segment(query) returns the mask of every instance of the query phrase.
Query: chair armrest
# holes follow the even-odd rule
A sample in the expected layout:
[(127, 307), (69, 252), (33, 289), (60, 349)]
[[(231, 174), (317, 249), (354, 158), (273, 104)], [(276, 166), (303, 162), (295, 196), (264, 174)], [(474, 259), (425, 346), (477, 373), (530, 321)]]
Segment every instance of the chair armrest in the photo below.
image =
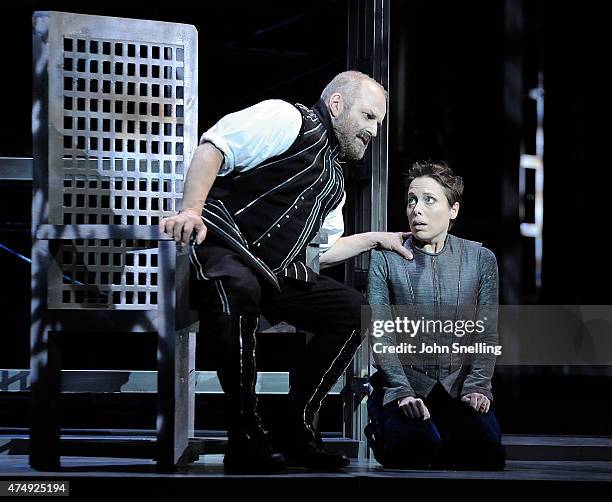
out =
[(91, 224), (59, 225), (43, 224), (37, 227), (35, 235), (37, 240), (63, 240), (86, 239), (127, 239), (157, 241), (171, 241), (173, 239), (160, 231), (158, 225), (113, 225)]

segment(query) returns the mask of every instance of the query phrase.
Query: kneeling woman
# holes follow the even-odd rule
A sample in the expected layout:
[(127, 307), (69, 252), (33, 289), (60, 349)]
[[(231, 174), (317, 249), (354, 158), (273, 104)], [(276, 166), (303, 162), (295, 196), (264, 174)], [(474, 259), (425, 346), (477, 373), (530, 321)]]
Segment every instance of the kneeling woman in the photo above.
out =
[[(367, 403), (371, 422), (366, 428), (367, 438), (376, 458), (384, 467), (405, 468), (504, 469), (505, 451), (502, 445), (500, 428), (490, 405), (492, 400), (491, 383), (495, 358), (489, 354), (475, 355), (467, 364), (465, 356), (453, 354), (449, 353), (413, 359), (407, 364), (396, 354), (374, 357), (379, 369), (371, 378), (373, 390)], [(496, 314), (498, 299), (498, 272), (494, 254), (479, 243), (462, 239), (448, 233), (457, 216), (463, 191), (463, 182), (448, 166), (429, 163), (416, 163), (407, 177), (407, 215), (412, 235), (403, 244), (413, 252), (414, 260), (408, 262), (398, 254), (386, 251), (372, 251), (368, 281), (368, 299), (375, 317), (382, 311), (391, 312), (395, 305), (408, 305), (437, 311), (452, 308), (475, 311), (479, 305), (492, 307)], [(497, 324), (491, 321), (476, 339), (487, 344), (497, 343)], [(424, 339), (403, 337), (402, 341), (412, 341), (417, 351)]]

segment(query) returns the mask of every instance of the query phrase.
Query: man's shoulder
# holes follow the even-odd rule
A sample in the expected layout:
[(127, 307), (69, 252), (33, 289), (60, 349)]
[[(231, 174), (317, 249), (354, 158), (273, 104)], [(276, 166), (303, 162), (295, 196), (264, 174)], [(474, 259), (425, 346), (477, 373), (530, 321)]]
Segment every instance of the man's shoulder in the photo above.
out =
[(305, 119), (310, 121), (314, 123), (319, 123), (320, 119), (316, 113), (313, 108), (304, 105), (300, 103), (295, 103), (294, 105), (300, 112)]
[(297, 105), (282, 99), (268, 99), (259, 102), (246, 109), (250, 109), (266, 115), (270, 114), (289, 117), (296, 117), (301, 115), (300, 109)]

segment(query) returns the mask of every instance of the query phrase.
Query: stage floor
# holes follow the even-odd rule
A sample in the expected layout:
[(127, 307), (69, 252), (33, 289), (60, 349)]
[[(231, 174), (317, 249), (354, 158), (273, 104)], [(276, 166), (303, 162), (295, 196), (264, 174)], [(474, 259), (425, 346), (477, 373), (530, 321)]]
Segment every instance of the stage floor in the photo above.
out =
[(37, 482), (68, 481), (69, 496), (88, 499), (93, 495), (110, 499), (118, 495), (137, 494), (140, 500), (158, 498), (175, 500), (179, 497), (216, 497), (222, 495), (225, 500), (249, 494), (249, 498), (286, 501), (306, 495), (320, 498), (324, 494), (337, 493), (343, 500), (352, 499), (370, 500), (379, 496), (417, 494), (435, 496), (464, 496), (477, 499), (490, 498), (494, 494), (520, 498), (535, 490), (546, 495), (547, 500), (561, 496), (577, 500), (599, 500), (603, 493), (607, 500), (612, 493), (612, 461), (541, 461), (509, 460), (506, 470), (499, 472), (469, 471), (416, 471), (383, 469), (373, 460), (353, 460), (351, 466), (342, 471), (331, 473), (309, 471), (305, 469), (290, 469), (287, 473), (274, 475), (228, 475), (223, 472), (222, 455), (203, 455), (197, 462), (171, 473), (157, 472), (153, 460), (92, 457), (62, 457), (62, 469), (57, 472), (39, 472), (28, 467), (28, 457), (24, 455), (0, 455), (0, 487), (7, 481), (15, 481), (27, 484)]
[(27, 455), (0, 455), (0, 478), (33, 478), (122, 477), (136, 478), (159, 477), (178, 478), (192, 477), (213, 478), (330, 478), (394, 478), (417, 479), (451, 479), (476, 480), (481, 479), (506, 481), (517, 480), (525, 481), (602, 482), (612, 482), (612, 461), (530, 461), (510, 460), (505, 470), (500, 472), (478, 471), (402, 470), (383, 469), (375, 460), (353, 460), (348, 468), (332, 473), (314, 472), (304, 469), (294, 468), (283, 474), (263, 476), (228, 475), (223, 472), (222, 455), (202, 455), (198, 461), (171, 473), (156, 472), (154, 461), (143, 459), (77, 457), (62, 456), (62, 469), (57, 472), (40, 472), (29, 467)]

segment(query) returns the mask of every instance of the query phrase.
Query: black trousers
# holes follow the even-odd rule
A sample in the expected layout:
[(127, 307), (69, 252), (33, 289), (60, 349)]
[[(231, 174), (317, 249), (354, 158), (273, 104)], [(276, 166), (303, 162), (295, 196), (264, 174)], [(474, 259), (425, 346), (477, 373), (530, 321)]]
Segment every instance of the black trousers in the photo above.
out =
[[(347, 367), (361, 342), (360, 324), (361, 306), (367, 302), (361, 293), (325, 276), (319, 276), (314, 284), (280, 277), (281, 292), (268, 285), (264, 279), (259, 277), (246, 265), (238, 254), (213, 238), (208, 238), (201, 246), (194, 246), (191, 255), (194, 272), (198, 272), (200, 276), (192, 290), (192, 299), (200, 314), (201, 325), (210, 337), (216, 338), (215, 350), (225, 355), (238, 352), (232, 349), (236, 344), (236, 334), (229, 331), (222, 332), (214, 328), (222, 317), (249, 316), (262, 314), (272, 323), (284, 321), (300, 329), (314, 334), (294, 372), (289, 395), (292, 410), (305, 427), (312, 430), (312, 421), (323, 399)], [(249, 352), (240, 357), (251, 357)]]
[(406, 418), (395, 401), (383, 406), (384, 391), (375, 373), (372, 378), (373, 391), (368, 399), (368, 409), (371, 422), (365, 430), (376, 458), (384, 467), (416, 469), (431, 467), (438, 468), (457, 469), (500, 470), (504, 468), (506, 455), (501, 439), (501, 431), (492, 408), (486, 413), (477, 412), (458, 398), (452, 398), (439, 382), (424, 401), (432, 417), (427, 420)]

